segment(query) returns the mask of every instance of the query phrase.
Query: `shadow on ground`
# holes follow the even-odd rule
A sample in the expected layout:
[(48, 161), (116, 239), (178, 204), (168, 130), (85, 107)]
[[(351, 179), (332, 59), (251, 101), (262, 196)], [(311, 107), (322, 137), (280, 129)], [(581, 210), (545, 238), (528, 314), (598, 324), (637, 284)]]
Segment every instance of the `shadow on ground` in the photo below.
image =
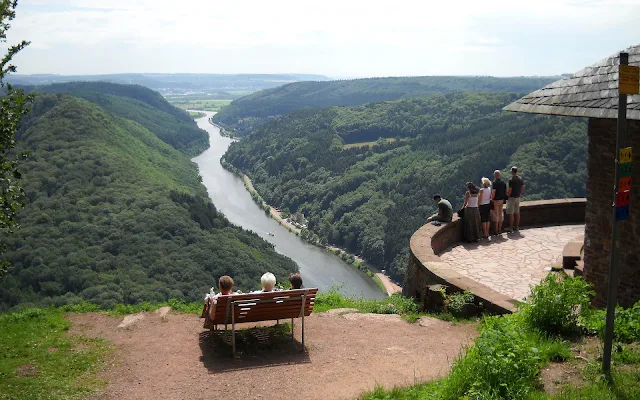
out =
[(258, 327), (236, 331), (236, 341), (237, 355), (234, 359), (232, 352), (232, 335), (231, 330), (211, 331), (202, 332), (199, 336), (199, 343), (202, 353), (200, 360), (210, 373), (221, 373), (231, 371), (244, 370), (284, 365), (306, 364), (311, 362), (308, 352), (304, 350), (301, 342), (291, 338), (289, 325), (285, 324), (271, 327)]

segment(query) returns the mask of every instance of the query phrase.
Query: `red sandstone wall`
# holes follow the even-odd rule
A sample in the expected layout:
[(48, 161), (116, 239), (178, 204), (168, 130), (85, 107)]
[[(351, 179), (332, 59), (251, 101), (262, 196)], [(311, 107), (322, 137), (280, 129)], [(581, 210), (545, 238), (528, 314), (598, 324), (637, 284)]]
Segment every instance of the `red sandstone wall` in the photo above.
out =
[[(612, 223), (612, 204), (613, 198), (612, 189), (614, 178), (614, 164), (616, 120), (608, 119), (590, 119), (588, 128), (589, 148), (586, 219), (585, 240), (585, 264), (584, 277), (595, 286), (597, 295), (593, 302), (597, 306), (605, 306), (607, 297), (607, 281), (610, 256)], [(640, 165), (638, 161), (640, 157), (640, 121), (629, 121), (627, 131), (627, 146), (633, 147), (634, 152), (632, 193), (631, 198), (631, 220), (621, 223), (619, 249), (621, 254), (620, 261), (619, 283), (617, 297), (619, 304), (629, 306), (640, 300)]]

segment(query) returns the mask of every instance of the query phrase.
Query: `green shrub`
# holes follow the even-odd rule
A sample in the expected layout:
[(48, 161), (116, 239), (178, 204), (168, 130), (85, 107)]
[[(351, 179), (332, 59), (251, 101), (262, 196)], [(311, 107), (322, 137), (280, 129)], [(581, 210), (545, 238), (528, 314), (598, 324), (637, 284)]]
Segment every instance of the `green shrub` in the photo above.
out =
[(459, 292), (445, 295), (444, 302), (445, 311), (452, 313), (454, 315), (458, 315), (463, 313), (465, 306), (469, 305), (474, 303), (475, 298), (473, 294), (467, 291), (461, 293)]
[(537, 337), (522, 329), (522, 323), (515, 315), (506, 317), (486, 317), (481, 328), (481, 332), (474, 345), (468, 349), (466, 355), (455, 363), (450, 374), (445, 380), (442, 390), (442, 399), (491, 399), (495, 398), (508, 399), (523, 399), (537, 384), (539, 367), (545, 357), (539, 352)]
[(323, 312), (331, 309), (340, 308), (353, 308), (364, 313), (389, 314), (397, 314), (405, 316), (414, 316), (406, 319), (414, 321), (416, 316), (420, 310), (419, 306), (412, 299), (406, 298), (397, 293), (382, 300), (370, 300), (344, 296), (339, 293), (335, 287), (325, 292), (319, 292), (316, 297), (314, 312)]
[(549, 275), (540, 284), (533, 288), (528, 302), (521, 305), (521, 312), (525, 320), (532, 328), (539, 329), (551, 335), (567, 335), (576, 333), (581, 329), (579, 324), (581, 313), (586, 313), (590, 306), (590, 298), (594, 293), (589, 283), (578, 277), (563, 279), (555, 275)]
[[(640, 342), (640, 301), (630, 308), (617, 307), (615, 313), (614, 336), (616, 340), (625, 343)], [(592, 310), (582, 319), (587, 332), (594, 334), (598, 334), (603, 339), (606, 322), (606, 310)]]

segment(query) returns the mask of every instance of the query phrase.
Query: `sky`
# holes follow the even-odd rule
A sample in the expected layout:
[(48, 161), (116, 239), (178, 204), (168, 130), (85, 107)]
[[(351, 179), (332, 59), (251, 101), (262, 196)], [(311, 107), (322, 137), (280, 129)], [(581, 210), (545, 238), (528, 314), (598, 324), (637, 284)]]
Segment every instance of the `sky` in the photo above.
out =
[(20, 74), (98, 74), (135, 72), (160, 73), (310, 73), (338, 77), (405, 76), (442, 75), (543, 76), (571, 73), (640, 41), (640, 0), (538, 0), (534, 1), (508, 0), (379, 1), (375, 0), (226, 0), (19, 0), (16, 19), (12, 23), (5, 46), (24, 39), (33, 43), (14, 59)]

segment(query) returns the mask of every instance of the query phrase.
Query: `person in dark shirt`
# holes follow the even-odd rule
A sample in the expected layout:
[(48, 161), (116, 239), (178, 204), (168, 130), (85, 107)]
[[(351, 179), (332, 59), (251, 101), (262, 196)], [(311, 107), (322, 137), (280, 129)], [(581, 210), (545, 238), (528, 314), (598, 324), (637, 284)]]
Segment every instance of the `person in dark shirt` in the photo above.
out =
[(432, 221), (447, 222), (451, 222), (453, 215), (453, 211), (451, 203), (447, 199), (442, 199), (440, 195), (438, 194), (433, 196), (433, 199), (436, 203), (438, 207), (438, 212), (427, 219), (427, 223)]
[(519, 210), (520, 202), (520, 198), (524, 192), (525, 187), (524, 182), (521, 177), (517, 175), (517, 167), (513, 166), (511, 170), (512, 176), (509, 180), (507, 191), (508, 198), (506, 211), (509, 216), (510, 226), (510, 231), (519, 230), (520, 216)]
[(491, 198), (493, 202), (493, 216), (495, 224), (495, 234), (501, 234), (503, 225), (504, 215), (504, 202), (508, 199), (507, 192), (507, 186), (505, 182), (501, 179), (501, 170), (494, 170), (494, 180), (492, 183), (492, 191)]
[(298, 273), (290, 273), (288, 277), (291, 284), (291, 289), (301, 289), (302, 287), (302, 279), (300, 274)]

